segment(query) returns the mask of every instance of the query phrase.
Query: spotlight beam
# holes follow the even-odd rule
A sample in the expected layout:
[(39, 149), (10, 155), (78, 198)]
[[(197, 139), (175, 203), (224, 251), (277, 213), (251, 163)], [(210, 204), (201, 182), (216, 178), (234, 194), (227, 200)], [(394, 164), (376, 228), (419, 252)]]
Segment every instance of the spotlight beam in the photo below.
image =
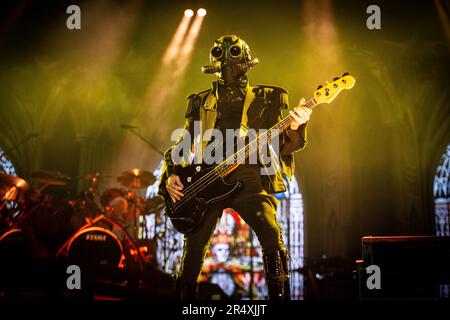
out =
[(164, 54), (162, 59), (163, 65), (167, 65), (171, 63), (174, 59), (179, 51), (184, 38), (188, 30), (189, 26), (192, 16), (187, 16), (185, 12), (178, 26), (176, 31), (173, 36)]
[(197, 15), (194, 20), (184, 41), (183, 46), (181, 50), (178, 62), (178, 68), (174, 72), (177, 77), (183, 75), (190, 61), (191, 56), (197, 39), (200, 32), (203, 21), (205, 16)]

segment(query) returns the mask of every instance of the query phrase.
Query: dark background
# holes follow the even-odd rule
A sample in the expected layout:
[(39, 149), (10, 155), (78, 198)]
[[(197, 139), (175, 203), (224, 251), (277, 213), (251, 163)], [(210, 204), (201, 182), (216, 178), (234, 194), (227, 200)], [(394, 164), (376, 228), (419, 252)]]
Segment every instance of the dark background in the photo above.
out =
[[(207, 89), (214, 77), (200, 74), (200, 67), (208, 62), (208, 53), (213, 40), (222, 34), (235, 33), (244, 38), (261, 62), (249, 74), (252, 85), (260, 83), (278, 85), (289, 90), (292, 106), (302, 97), (310, 97), (317, 85), (348, 71), (358, 80), (353, 90), (343, 93), (331, 105), (321, 106), (313, 113), (309, 126), (307, 148), (296, 155), (296, 173), (304, 200), (306, 258), (317, 259), (324, 255), (352, 261), (360, 256), (360, 238), (365, 235), (434, 235), (433, 180), (437, 165), (450, 139), (449, 124), (450, 75), (448, 1), (231, 1), (152, 2), (136, 1), (6, 1), (0, 3), (0, 148), (7, 149), (32, 131), (41, 134), (9, 155), (21, 177), (28, 179), (31, 172), (38, 169), (59, 170), (74, 177), (96, 170), (115, 175), (123, 170), (138, 167), (153, 171), (161, 157), (120, 127), (120, 123), (131, 123), (142, 127), (142, 133), (162, 150), (171, 145), (170, 132), (182, 125), (186, 95)], [(205, 7), (208, 12), (184, 74), (168, 89), (161, 65), (161, 58), (186, 8), (196, 8)], [(66, 29), (66, 9), (69, 4), (79, 4), (82, 14), (82, 30)], [(368, 30), (366, 9), (372, 3), (381, 7), (381, 30)], [(74, 184), (72, 192), (82, 186)]]

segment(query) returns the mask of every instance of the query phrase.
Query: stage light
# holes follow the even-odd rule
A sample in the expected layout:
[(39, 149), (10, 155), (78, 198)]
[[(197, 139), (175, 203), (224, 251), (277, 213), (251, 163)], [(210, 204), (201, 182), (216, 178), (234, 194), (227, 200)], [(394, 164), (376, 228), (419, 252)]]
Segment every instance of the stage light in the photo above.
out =
[(184, 16), (188, 17), (189, 18), (193, 16), (194, 14), (193, 10), (189, 9), (186, 9), (184, 12)]
[(207, 13), (206, 9), (202, 8), (201, 8), (197, 10), (197, 15), (203, 17), (204, 15), (205, 17)]

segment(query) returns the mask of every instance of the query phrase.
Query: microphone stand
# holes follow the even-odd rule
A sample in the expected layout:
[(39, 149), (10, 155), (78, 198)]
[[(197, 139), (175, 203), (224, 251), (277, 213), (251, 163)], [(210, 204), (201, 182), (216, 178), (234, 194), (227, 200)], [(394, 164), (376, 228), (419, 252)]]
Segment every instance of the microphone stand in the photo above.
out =
[(17, 147), (19, 147), (27, 142), (32, 138), (38, 136), (35, 134), (29, 134), (24, 138), (7, 150), (1, 153), (0, 157), (0, 161), (2, 162), (6, 162), (6, 155), (19, 148)]
[(143, 136), (142, 135), (137, 128), (131, 127), (127, 127), (129, 128), (124, 128), (130, 130), (132, 133), (138, 137), (154, 150), (156, 152), (162, 156), (164, 156), (164, 153), (156, 147), (153, 143)]
[[(120, 126), (124, 129), (128, 129), (130, 131), (144, 142), (154, 151), (163, 157), (164, 157), (164, 153), (158, 148), (150, 141), (141, 134), (139, 129), (131, 126), (124, 127)], [(136, 217), (136, 202), (133, 204), (135, 205), (134, 212), (134, 229), (138, 228), (138, 225)], [(136, 232), (136, 239), (138, 239), (138, 232)], [(144, 226), (147, 233), (148, 235), (148, 231), (146, 228), (148, 227)], [(156, 216), (155, 218), (155, 229), (156, 227)]]
[(254, 275), (254, 262), (253, 253), (254, 249), (253, 240), (253, 231), (249, 229), (250, 233), (249, 237), (250, 243), (250, 274), (249, 293), (249, 298), (250, 300), (254, 300)]

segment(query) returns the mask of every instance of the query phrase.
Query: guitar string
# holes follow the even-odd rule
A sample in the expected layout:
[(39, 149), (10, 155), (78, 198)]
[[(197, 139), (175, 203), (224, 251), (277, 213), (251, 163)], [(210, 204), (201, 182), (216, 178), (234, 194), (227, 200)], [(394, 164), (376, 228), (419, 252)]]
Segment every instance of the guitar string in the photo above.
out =
[[(214, 171), (219, 168), (223, 165), (227, 165), (227, 162), (229, 158), (235, 158), (237, 154), (243, 150), (245, 150), (250, 144), (238, 151), (227, 159), (225, 160), (214, 168), (207, 174), (198, 181), (183, 191), (186, 192), (191, 190), (201, 183), (203, 183), (203, 180), (207, 179), (209, 176), (214, 175)], [(312, 109), (313, 107), (317, 105), (316, 99), (312, 98), (311, 97), (304, 105), (304, 106)], [(268, 131), (273, 130), (276, 126), (281, 125), (282, 122), (287, 119), (290, 118), (290, 114), (282, 120), (271, 128)], [(227, 168), (225, 169), (228, 170), (232, 168), (235, 164)], [(259, 138), (254, 140), (258, 141), (260, 139)], [(241, 164), (237, 163), (237, 166)], [(284, 131), (285, 127), (282, 131)], [(220, 174), (219, 176), (216, 177), (220, 177)], [(202, 187), (200, 190), (203, 189)]]
[[(238, 167), (241, 164), (239, 163), (227, 166), (227, 159), (221, 163), (214, 168), (207, 174), (195, 183), (184, 190), (184, 192), (194, 190), (195, 193), (183, 198), (179, 201), (174, 204), (175, 209), (183, 204), (183, 202), (187, 201), (193, 197), (199, 192), (216, 179), (220, 177), (234, 166)], [(312, 98), (303, 105), (311, 109), (317, 105), (316, 99)], [(290, 115), (289, 115), (269, 129), (268, 133), (269, 132), (276, 127), (281, 125), (286, 119), (292, 120)], [(236, 157), (238, 153), (247, 148), (250, 148), (249, 144), (228, 158)], [(203, 184), (198, 189), (197, 187), (201, 183)], [(221, 166), (226, 167), (220, 171)], [(254, 140), (255, 142), (260, 140), (259, 138)], [(286, 127), (280, 131), (284, 131), (287, 127)], [(219, 174), (216, 174), (216, 169)], [(246, 155), (247, 151), (243, 154)], [(253, 154), (254, 150), (251, 151)], [(245, 156), (244, 160), (247, 158)], [(247, 153), (250, 154), (250, 152)]]
[[(229, 159), (241, 157), (240, 161), (247, 159), (247, 154), (249, 155), (258, 150), (254, 150), (255, 145), (250, 145), (256, 143), (256, 147), (258, 147), (258, 143), (262, 138), (266, 139), (267, 133), (272, 132), (278, 128), (275, 127), (282, 127), (291, 123), (294, 119), (289, 114), (288, 116), (268, 130), (264, 136), (254, 140), (243, 148), (225, 160), (214, 168), (206, 175), (200, 179), (195, 183), (189, 187), (184, 190), (185, 193), (190, 192), (196, 192), (184, 198), (183, 198), (174, 204), (174, 209), (178, 208), (185, 202), (192, 198), (197, 193), (202, 190), (208, 185), (216, 179), (220, 177), (237, 164), (238, 167), (241, 163), (228, 164)], [(315, 105), (314, 99), (310, 99), (304, 106), (311, 108)], [(198, 187), (199, 183), (202, 186)], [(282, 129), (282, 131), (288, 127)], [(247, 151), (246, 149), (252, 149)]]
[[(219, 170), (222, 166), (226, 168), (223, 170), (228, 170), (237, 164), (235, 163), (229, 165), (229, 160), (234, 160), (231, 158), (237, 158), (240, 153), (244, 153), (244, 156), (247, 152), (252, 153), (256, 150), (253, 150), (250, 152), (245, 150), (252, 148), (252, 144), (256, 144), (256, 146), (260, 145), (259, 140), (265, 139), (268, 133), (272, 132), (277, 129), (279, 129), (275, 127), (281, 127), (289, 123), (285, 122), (291, 122), (294, 120), (289, 114), (288, 116), (268, 130), (264, 135), (257, 138), (257, 139), (253, 140), (247, 145), (219, 164), (213, 169), (210, 171)], [(315, 105), (311, 98), (305, 105), (310, 108)], [(202, 179), (208, 176), (208, 174), (197, 182), (203, 182)], [(193, 189), (188, 187), (185, 191)], [(194, 184), (190, 186), (191, 188)], [(284, 128), (282, 131), (287, 128)], [(213, 172), (208, 173), (212, 174)]]
[[(185, 194), (191, 191), (197, 193), (202, 190), (214, 180), (219, 178), (229, 170), (235, 166), (239, 166), (241, 161), (243, 161), (254, 152), (257, 151), (262, 139), (264, 139), (264, 145), (266, 142), (266, 136), (273, 131), (279, 129), (276, 127), (282, 127), (290, 124), (294, 120), (290, 114), (263, 134), (265, 135), (254, 140), (219, 164), (203, 177), (183, 191)], [(191, 194), (190, 196), (184, 197), (174, 204), (174, 209), (178, 208), (185, 202), (192, 198), (195, 194)], [(315, 99), (311, 99), (306, 102), (304, 106), (310, 108), (315, 106)], [(235, 157), (238, 163), (231, 164), (227, 163), (231, 160), (233, 162)], [(287, 127), (282, 130), (283, 132)]]
[[(256, 150), (250, 150), (246, 152), (245, 149), (254, 149), (254, 144), (258, 142), (258, 140), (262, 140), (265, 136), (267, 134), (263, 134), (265, 135), (258, 138), (254, 140), (243, 148), (238, 151), (219, 164), (214, 168), (210, 172), (200, 179), (195, 183), (184, 190), (185, 193), (189, 192), (194, 189), (200, 184), (207, 182), (203, 180), (213, 177), (214, 178), (222, 177), (220, 176), (237, 164), (236, 163), (232, 164), (227, 163), (231, 160), (234, 161), (233, 158), (237, 158), (239, 156), (243, 156), (237, 154), (244, 153), (252, 153)], [(289, 114), (288, 118), (287, 116), (268, 131), (273, 130), (274, 127), (283, 124), (288, 120), (293, 121)], [(180, 200), (178, 203), (182, 202)], [(209, 179), (208, 182), (209, 184)]]
[[(236, 165), (236, 163), (232, 164), (228, 164), (229, 160), (234, 160), (231, 158), (235, 158), (237, 157), (239, 153), (241, 153), (245, 152), (245, 149), (253, 147), (251, 145), (251, 144), (256, 143), (257, 145), (260, 144), (258, 140), (262, 140), (262, 137), (258, 137), (257, 139), (253, 140), (247, 145), (232, 155), (230, 156), (219, 164), (213, 169), (211, 171), (220, 169), (221, 166), (230, 166), (224, 170), (229, 170), (232, 166)], [(282, 123), (287, 121), (291, 122), (294, 120), (289, 114), (288, 116), (268, 130), (267, 132), (275, 130), (277, 126), (283, 126), (287, 123)], [(308, 108), (313, 107), (314, 103), (311, 98), (306, 104), (305, 102), (305, 106), (310, 107)], [(192, 189), (191, 187), (195, 187), (198, 183), (196, 183), (187, 188), (185, 191), (188, 191)], [(213, 172), (210, 172), (210, 173), (201, 178), (198, 182), (201, 183), (203, 179)], [(308, 105), (311, 104), (311, 106)]]
[[(248, 145), (243, 149), (239, 150), (239, 154), (235, 154), (232, 156), (236, 159), (232, 160), (238, 163), (228, 164), (229, 158), (214, 168), (207, 174), (198, 181), (199, 182), (187, 189), (183, 191), (186, 194), (190, 192), (195, 193), (195, 194), (191, 194), (175, 203), (174, 207), (176, 208), (182, 205), (186, 201), (187, 201), (197, 193), (203, 189), (212, 182), (217, 179), (221, 177), (231, 169), (235, 166), (240, 164), (239, 161), (245, 160), (247, 157), (246, 153), (251, 154), (258, 150), (258, 146), (253, 143)], [(264, 140), (262, 139), (266, 137), (260, 137), (259, 141)], [(252, 142), (257, 140), (255, 138)], [(248, 149), (246, 152), (245, 149)], [(198, 185), (201, 184), (201, 186)]]

